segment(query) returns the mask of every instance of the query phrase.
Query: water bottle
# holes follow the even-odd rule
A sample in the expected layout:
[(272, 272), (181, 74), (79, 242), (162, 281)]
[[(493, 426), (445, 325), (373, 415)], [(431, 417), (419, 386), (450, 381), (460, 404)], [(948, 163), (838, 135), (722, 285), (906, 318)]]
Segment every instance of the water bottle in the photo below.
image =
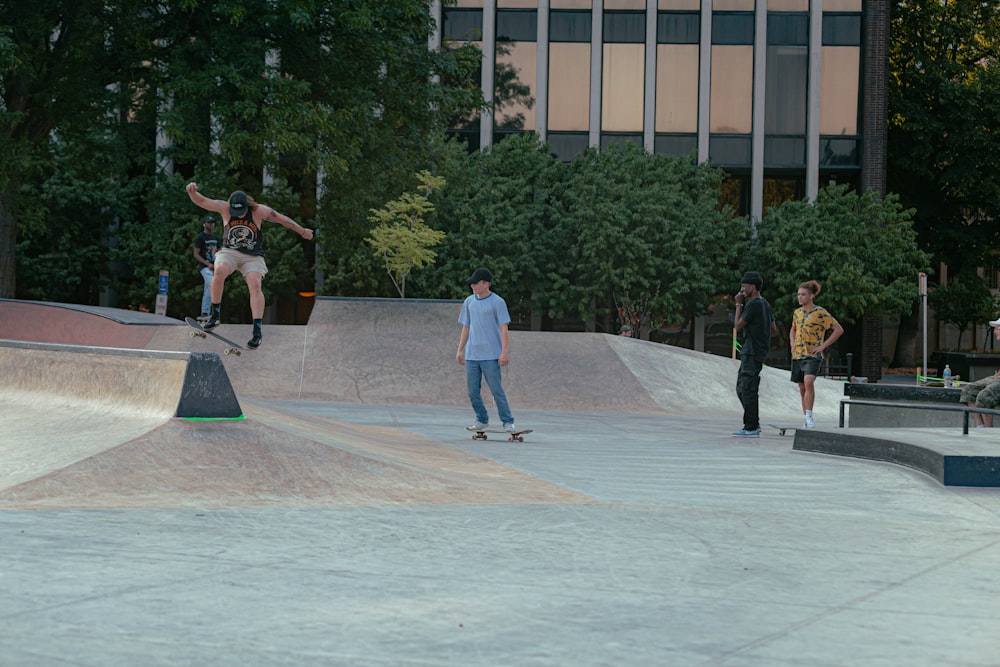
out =
[(944, 369), (943, 374), (944, 383), (945, 387), (951, 387), (951, 379), (952, 373), (949, 365), (947, 363)]

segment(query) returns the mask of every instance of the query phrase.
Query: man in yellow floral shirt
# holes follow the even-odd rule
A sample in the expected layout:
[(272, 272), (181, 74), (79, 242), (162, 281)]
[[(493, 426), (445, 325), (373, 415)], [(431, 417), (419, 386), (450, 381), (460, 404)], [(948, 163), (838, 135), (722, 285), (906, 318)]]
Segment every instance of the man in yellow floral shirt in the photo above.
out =
[(814, 299), (821, 291), (820, 283), (814, 280), (801, 283), (797, 292), (797, 299), (800, 307), (795, 310), (789, 335), (792, 361), (791, 380), (799, 385), (805, 428), (814, 428), (813, 409), (815, 394), (814, 384), (823, 360), (823, 351), (831, 346), (844, 332), (843, 328), (833, 316), (824, 308), (815, 304)]

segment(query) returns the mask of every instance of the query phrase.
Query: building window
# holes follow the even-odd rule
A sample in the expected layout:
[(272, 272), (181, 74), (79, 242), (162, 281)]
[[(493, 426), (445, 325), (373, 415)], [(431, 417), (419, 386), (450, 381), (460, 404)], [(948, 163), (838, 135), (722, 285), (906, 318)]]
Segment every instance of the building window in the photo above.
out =
[(442, 15), (442, 31), (444, 38), (456, 41), (478, 41), (482, 39), (483, 13), (481, 9), (444, 8)]
[(657, 42), (661, 44), (698, 44), (700, 40), (700, 15), (696, 13), (674, 12), (659, 12), (657, 16)]
[(508, 10), (498, 10), (497, 15), (496, 32), (498, 41), (525, 42), (535, 42), (537, 38), (537, 11), (531, 10), (512, 11)]
[(603, 16), (603, 38), (605, 43), (645, 43), (645, 12), (605, 12)]
[(602, 99), (601, 130), (607, 132), (641, 132), (643, 128), (644, 96), (645, 44), (604, 44), (602, 79)]
[(562, 133), (550, 132), (547, 137), (547, 142), (553, 155), (562, 160), (569, 161), (585, 152), (589, 146), (589, 135), (586, 133)]
[(790, 45), (803, 46), (808, 45), (809, 18), (807, 14), (799, 13), (785, 13), (769, 12), (767, 16), (767, 44), (772, 45)]
[(587, 43), (551, 43), (549, 49), (549, 71), (556, 74), (549, 76), (548, 101), (548, 131), (589, 131), (591, 44)]
[(806, 141), (804, 136), (799, 137), (785, 136), (766, 136), (764, 144), (764, 162), (766, 167), (804, 167), (806, 160)]
[(627, 143), (632, 143), (639, 147), (643, 146), (643, 135), (640, 133), (603, 133), (601, 136), (601, 149), (603, 150), (611, 147), (622, 146)]
[(804, 196), (804, 177), (799, 175), (765, 174), (763, 185), (763, 215), (767, 215), (770, 208), (779, 206), (786, 201), (795, 200), (801, 200)]
[(720, 207), (730, 207), (740, 216), (748, 215), (750, 204), (750, 177), (748, 172), (739, 170), (735, 172), (729, 172), (721, 185), (719, 201)]
[(750, 133), (752, 123), (753, 68), (754, 59), (752, 46), (717, 45), (712, 47), (710, 109), (710, 132), (728, 134)]
[(655, 103), (655, 132), (660, 133), (696, 133), (698, 128), (698, 94), (700, 53), (698, 44), (657, 44), (657, 51)]
[(752, 142), (750, 136), (736, 136), (714, 135), (709, 138), (709, 161), (715, 166), (738, 166), (751, 167), (751, 150)]
[(678, 134), (673, 135), (667, 134), (657, 134), (654, 139), (654, 153), (675, 156), (686, 156), (697, 152), (697, 134), (688, 134), (684, 135)]
[(537, 59), (537, 44), (533, 42), (498, 42), (496, 46), (496, 61), (494, 101), (495, 107), (495, 128), (514, 131), (533, 130), (535, 126), (534, 93), (536, 89)]
[(713, 14), (712, 31), (712, 44), (719, 45), (752, 45), (754, 41), (755, 27), (753, 13), (745, 12), (717, 12)]
[(823, 46), (821, 56), (820, 113), (820, 135), (858, 135), (858, 114), (860, 75), (860, 47)]
[(592, 12), (568, 11), (550, 11), (549, 38), (551, 42), (591, 42), (592, 18)]
[(822, 24), (822, 42), (824, 46), (861, 46), (861, 16), (854, 14), (836, 14), (824, 13)]
[(820, 158), (819, 163), (821, 167), (851, 166), (856, 168), (860, 163), (859, 139), (852, 137), (850, 138), (820, 138)]

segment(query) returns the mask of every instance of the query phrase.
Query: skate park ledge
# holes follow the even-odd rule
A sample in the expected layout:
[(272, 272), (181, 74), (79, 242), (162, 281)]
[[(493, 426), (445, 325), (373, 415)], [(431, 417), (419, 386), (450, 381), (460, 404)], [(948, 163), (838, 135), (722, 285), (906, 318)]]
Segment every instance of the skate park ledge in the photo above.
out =
[(57, 397), (70, 401), (102, 401), (138, 413), (190, 419), (243, 419), (243, 413), (222, 361), (216, 353), (180, 352), (91, 347), (61, 344), (0, 340), (0, 377), (4, 378), (0, 398), (15, 401), (20, 397), (38, 395)]

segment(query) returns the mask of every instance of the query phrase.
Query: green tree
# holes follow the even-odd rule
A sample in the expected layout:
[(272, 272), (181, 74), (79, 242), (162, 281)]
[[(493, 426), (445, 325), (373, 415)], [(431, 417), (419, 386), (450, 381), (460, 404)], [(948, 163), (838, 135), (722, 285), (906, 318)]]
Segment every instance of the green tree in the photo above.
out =
[(467, 153), (460, 143), (449, 140), (441, 149), (440, 173), (447, 179), (447, 185), (435, 198), (436, 210), (430, 219), (433, 226), (446, 232), (435, 267), (418, 275), (421, 296), (440, 298), (464, 297), (469, 293), (464, 281), (477, 266), (488, 266), (494, 274), (498, 290), (503, 293), (515, 322), (533, 311), (544, 312), (546, 296), (551, 289), (549, 281), (560, 259), (559, 254), (564, 248), (553, 235), (550, 202), (561, 165), (533, 135), (516, 135), (503, 140), (486, 152)]
[[(196, 294), (199, 280), (189, 259), (197, 212), (183, 195), (182, 181), (193, 178), (219, 197), (239, 187), (320, 230), (321, 253), (317, 259), (310, 244), (290, 244), (273, 234), (269, 239), (270, 288), (277, 289), (285, 266), (294, 267), (297, 276), (282, 288), (311, 286), (313, 261), (328, 272), (327, 291), (376, 293), (388, 286), (362, 240), (370, 229), (365, 212), (400, 194), (401, 182), (428, 163), (427, 148), (457, 109), (477, 108), (483, 100), (472, 74), (478, 65), (478, 50), (472, 45), (435, 53), (426, 48), (432, 22), (425, 0), (367, 3), (333, 0), (304, 4), (294, 0), (232, 4), (185, 0), (162, 3), (51, 2), (29, 3), (0, 0), (0, 150), (0, 296), (14, 296), (16, 257), (25, 280), (23, 294), (95, 303), (102, 288), (130, 303), (145, 301), (159, 268), (171, 267), (171, 305)], [(153, 142), (158, 132), (171, 143), (157, 155)], [(274, 186), (262, 188), (263, 173), (273, 177)], [(159, 169), (169, 158), (175, 177)]]
[(937, 319), (955, 326), (958, 330), (958, 340), (960, 345), (965, 332), (971, 324), (991, 321), (996, 315), (996, 299), (991, 292), (986, 281), (976, 274), (964, 274), (957, 279), (930, 291), (928, 297), (929, 304)]
[(383, 260), (388, 273), (401, 298), (405, 298), (407, 276), (415, 269), (422, 268), (433, 263), (436, 253), (430, 249), (439, 243), (445, 234), (427, 226), (424, 221), (426, 217), (435, 207), (428, 199), (432, 193), (445, 185), (445, 179), (424, 170), (415, 175), (419, 183), (415, 192), (406, 192), (396, 199), (387, 203), (382, 209), (372, 209), (369, 220), (375, 225), (367, 241), (375, 250), (375, 254)]
[(993, 218), (1000, 195), (1000, 174), (995, 167), (1000, 156), (1000, 137), (995, 130), (1000, 120), (1000, 3), (929, 0), (897, 0), (892, 14), (889, 74), (888, 190), (898, 194), (904, 207), (915, 209), (914, 224), (921, 246), (959, 272), (965, 267), (979, 267), (1000, 242), (1000, 229)]
[[(4, 158), (0, 163), (0, 297), (33, 296), (46, 299), (46, 283), (57, 293), (73, 300), (94, 298), (106, 269), (106, 231), (117, 222), (115, 206), (131, 194), (121, 181), (122, 144), (115, 144), (117, 130), (132, 106), (129, 87), (121, 84), (149, 58), (153, 39), (145, 5), (85, 0), (35, 3), (1, 0), (0, 9), (0, 151)], [(19, 264), (24, 275), (32, 275), (22, 290), (16, 285)]]
[(563, 258), (551, 271), (548, 305), (554, 315), (574, 315), (588, 320), (595, 312), (610, 312), (616, 303), (626, 302), (633, 308), (640, 303), (640, 318), (655, 326), (677, 322), (704, 311), (718, 293), (735, 278), (738, 261), (747, 246), (749, 227), (746, 220), (734, 218), (730, 210), (720, 210), (719, 189), (724, 173), (706, 164), (696, 164), (693, 159), (650, 154), (630, 142), (623, 147), (601, 151), (591, 149), (568, 165), (568, 176), (559, 186), (552, 230)]
[(815, 278), (823, 287), (821, 302), (841, 323), (852, 323), (869, 314), (897, 314), (909, 308), (916, 295), (918, 273), (927, 270), (929, 256), (918, 248), (912, 221), (912, 211), (904, 209), (895, 195), (882, 197), (872, 190), (860, 195), (841, 185), (820, 190), (815, 202), (792, 200), (771, 209), (757, 227), (758, 237), (748, 265), (761, 267), (776, 319), (786, 323), (797, 306), (795, 295), (801, 283)]

